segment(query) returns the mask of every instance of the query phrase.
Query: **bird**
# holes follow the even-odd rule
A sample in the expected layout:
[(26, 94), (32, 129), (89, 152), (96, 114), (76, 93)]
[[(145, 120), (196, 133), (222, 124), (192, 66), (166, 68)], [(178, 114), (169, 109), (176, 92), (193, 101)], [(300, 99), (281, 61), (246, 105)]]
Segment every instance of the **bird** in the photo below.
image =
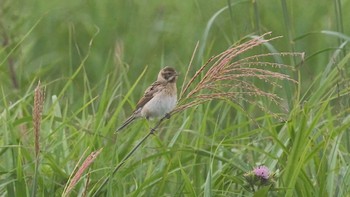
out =
[(174, 68), (167, 66), (160, 70), (156, 81), (148, 87), (141, 98), (136, 105), (136, 107), (131, 116), (125, 120), (123, 124), (115, 132), (119, 132), (135, 120), (142, 117), (146, 118), (147, 120), (155, 118), (164, 117), (170, 117), (169, 113), (176, 107), (177, 101), (177, 91), (176, 82), (179, 75)]

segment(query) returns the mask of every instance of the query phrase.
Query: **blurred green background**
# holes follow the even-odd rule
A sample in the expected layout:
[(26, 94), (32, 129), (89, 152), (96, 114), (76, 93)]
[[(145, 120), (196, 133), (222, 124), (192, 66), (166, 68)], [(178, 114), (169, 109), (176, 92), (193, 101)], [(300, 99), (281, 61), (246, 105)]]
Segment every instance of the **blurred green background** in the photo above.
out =
[[(154, 1), (117, 1), (105, 0), (95, 1), (91, 0), (79, 1), (39, 1), (1, 0), (1, 17), (2, 46), (1, 55), (1, 80), (3, 88), (10, 92), (14, 86), (9, 73), (9, 58), (20, 90), (25, 90), (35, 77), (44, 81), (64, 80), (73, 73), (90, 49), (84, 68), (92, 84), (100, 84), (108, 74), (120, 72), (122, 66), (128, 68), (128, 77), (132, 82), (140, 74), (144, 67), (148, 65), (151, 71), (157, 72), (162, 66), (169, 65), (177, 67), (181, 72), (185, 72), (195, 46), (198, 41), (201, 49), (195, 64), (199, 66), (211, 56), (219, 53), (249, 34), (260, 34), (271, 31), (274, 36), (284, 36), (273, 43), (278, 51), (291, 51), (306, 52), (306, 56), (311, 56), (300, 69), (302, 75), (307, 82), (323, 70), (333, 51), (340, 45), (338, 37), (321, 34), (321, 30), (329, 30), (347, 34), (350, 24), (345, 21), (349, 18), (349, 14), (346, 10), (342, 12), (336, 11), (336, 2), (340, 3), (342, 8), (350, 7), (349, 1), (277, 1), (273, 0), (257, 1)], [(146, 81), (153, 81), (156, 74), (146, 74)], [(206, 26), (212, 17), (214, 23), (206, 30)], [(295, 39), (310, 33), (317, 33), (296, 40)], [(92, 38), (94, 42), (89, 50), (89, 43)], [(312, 57), (312, 55), (323, 50), (321, 54)], [(122, 59), (116, 61), (116, 53)], [(219, 11), (227, 6), (230, 8)]]

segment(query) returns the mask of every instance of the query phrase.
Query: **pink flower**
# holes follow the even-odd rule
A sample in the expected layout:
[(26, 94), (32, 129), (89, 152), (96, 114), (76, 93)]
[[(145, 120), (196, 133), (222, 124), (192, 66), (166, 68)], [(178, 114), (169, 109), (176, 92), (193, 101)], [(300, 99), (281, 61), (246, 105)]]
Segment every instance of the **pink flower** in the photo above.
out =
[(261, 166), (254, 168), (254, 170), (253, 171), (255, 175), (262, 178), (266, 180), (269, 178), (269, 169), (265, 166)]

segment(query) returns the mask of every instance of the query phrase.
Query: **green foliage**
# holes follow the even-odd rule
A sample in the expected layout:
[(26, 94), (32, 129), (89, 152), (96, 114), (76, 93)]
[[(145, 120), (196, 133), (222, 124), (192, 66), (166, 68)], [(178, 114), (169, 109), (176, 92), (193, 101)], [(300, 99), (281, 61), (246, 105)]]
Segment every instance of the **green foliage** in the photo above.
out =
[[(87, 155), (95, 150), (103, 149), (72, 190), (71, 196), (90, 196), (96, 192), (104, 180), (109, 179), (108, 183), (101, 189), (101, 196), (334, 196), (341, 197), (350, 195), (350, 141), (349, 58), (350, 24), (345, 21), (350, 15), (346, 10), (350, 5), (349, 0), (317, 1), (288, 0), (274, 1), (270, 0), (262, 1), (233, 0), (223, 1), (143, 1), (131, 0), (67, 1), (63, 0), (39, 1), (2, 0), (0, 11), (0, 158), (0, 196), (31, 196), (35, 190), (38, 196), (61, 196), (70, 179)], [(199, 46), (190, 71), (191, 75), (211, 57), (244, 40), (269, 31), (275, 36), (283, 37), (253, 50), (255, 54), (270, 52), (306, 52), (304, 62), (295, 57), (274, 58), (274, 62), (292, 65), (296, 71), (291, 73), (276, 69), (279, 73), (290, 74), (299, 84), (285, 83), (282, 88), (273, 88), (260, 84), (259, 88), (276, 93), (283, 98), (287, 111), (283, 111), (265, 99), (257, 97), (255, 101), (280, 114), (281, 120), (262, 110), (256, 105), (240, 103), (229, 100), (215, 100), (177, 114), (162, 123), (155, 135), (148, 138), (115, 175), (113, 170), (157, 121), (139, 120), (122, 132), (115, 135), (115, 129), (130, 113), (146, 87), (155, 80), (160, 68), (167, 65), (175, 67), (181, 74), (178, 85), (179, 89), (198, 40)], [(45, 89), (45, 99), (41, 123), (39, 165), (36, 164), (32, 111), (34, 104), (34, 89), (39, 79)], [(260, 164), (275, 172), (274, 183), (271, 187), (263, 187), (254, 193), (247, 189), (244, 174)]]

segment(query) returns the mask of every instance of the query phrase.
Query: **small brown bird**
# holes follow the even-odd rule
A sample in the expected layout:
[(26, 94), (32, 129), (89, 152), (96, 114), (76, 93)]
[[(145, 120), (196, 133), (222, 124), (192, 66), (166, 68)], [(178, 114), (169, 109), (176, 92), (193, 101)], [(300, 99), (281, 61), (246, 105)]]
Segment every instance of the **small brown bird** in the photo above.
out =
[(136, 106), (136, 108), (133, 113), (117, 130), (117, 132), (121, 130), (132, 122), (136, 119), (141, 117), (145, 117), (146, 119), (150, 119), (158, 117), (163, 117), (173, 110), (175, 108), (177, 101), (177, 93), (176, 82), (178, 74), (173, 67), (165, 67), (159, 72), (157, 80), (151, 86), (147, 88), (143, 96), (139, 101)]

